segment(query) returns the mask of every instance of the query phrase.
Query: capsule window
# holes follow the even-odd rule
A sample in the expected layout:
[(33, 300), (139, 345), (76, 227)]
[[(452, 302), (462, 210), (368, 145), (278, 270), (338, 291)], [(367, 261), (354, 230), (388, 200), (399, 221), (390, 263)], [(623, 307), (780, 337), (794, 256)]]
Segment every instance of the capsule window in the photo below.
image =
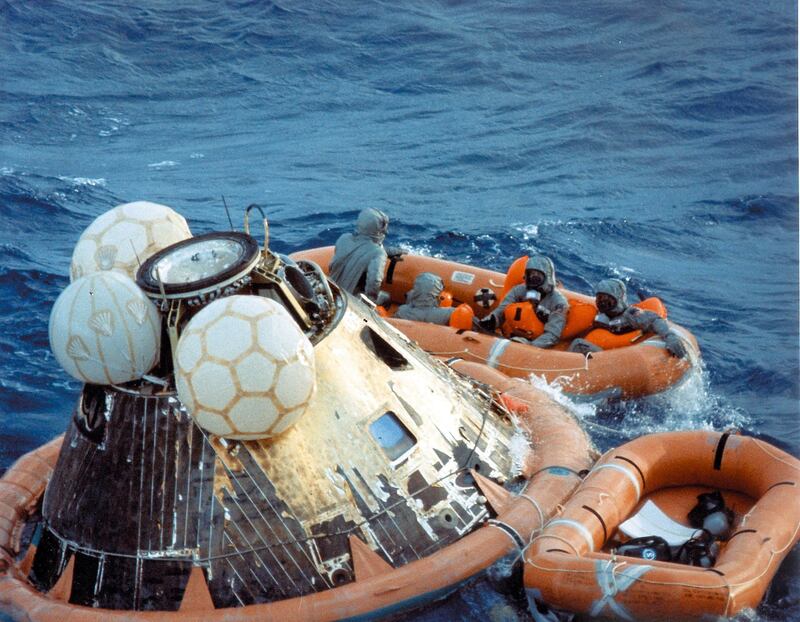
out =
[(369, 425), (370, 432), (375, 440), (381, 447), (391, 461), (395, 461), (412, 449), (416, 443), (416, 439), (392, 411), (388, 411)]

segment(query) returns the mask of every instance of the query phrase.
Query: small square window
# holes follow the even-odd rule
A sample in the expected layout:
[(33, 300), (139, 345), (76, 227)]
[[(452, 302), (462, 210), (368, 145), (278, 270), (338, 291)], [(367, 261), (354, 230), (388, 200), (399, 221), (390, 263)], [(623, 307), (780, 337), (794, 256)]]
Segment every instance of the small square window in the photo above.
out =
[(393, 412), (389, 411), (370, 424), (369, 428), (372, 435), (391, 461), (395, 461), (409, 451), (416, 443), (416, 439), (407, 429)]

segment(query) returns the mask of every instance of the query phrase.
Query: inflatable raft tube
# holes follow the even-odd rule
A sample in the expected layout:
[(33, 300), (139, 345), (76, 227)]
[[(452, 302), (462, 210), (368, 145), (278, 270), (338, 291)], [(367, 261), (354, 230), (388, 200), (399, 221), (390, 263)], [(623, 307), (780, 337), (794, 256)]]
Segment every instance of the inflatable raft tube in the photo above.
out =
[[(800, 460), (756, 438), (706, 431), (687, 431), (648, 435), (605, 453), (556, 519), (551, 520), (526, 554), (524, 582), (531, 602), (539, 601), (555, 608), (603, 619), (690, 620), (733, 615), (743, 609), (757, 606), (781, 563), (798, 540), (800, 529)], [(726, 505), (734, 511), (734, 522), (728, 539), (722, 542), (716, 562), (710, 567), (693, 566), (670, 561), (655, 561), (619, 555), (609, 549), (609, 543), (620, 536), (616, 528), (649, 500), (672, 519), (686, 525), (688, 512), (695, 506), (699, 493), (720, 490)]]
[[(591, 320), (596, 312), (592, 297), (562, 289), (571, 306), (571, 312), (581, 326), (568, 326), (565, 340), (552, 349), (542, 349), (509, 340), (504, 337), (421, 322), (388, 318), (391, 323), (428, 352), (443, 359), (460, 359), (483, 363), (511, 377), (527, 378), (532, 374), (543, 378), (549, 383), (558, 382), (566, 394), (585, 399), (637, 398), (662, 392), (680, 384), (699, 363), (700, 353), (696, 340), (690, 332), (676, 324), (670, 324), (682, 337), (689, 354), (686, 359), (677, 359), (667, 354), (663, 340), (654, 335), (644, 336), (628, 346), (585, 355), (565, 351), (573, 337), (590, 330)], [(477, 317), (485, 316), (500, 303), (505, 286), (506, 274), (435, 258), (404, 254), (401, 259), (389, 261), (382, 288), (391, 294), (393, 303), (402, 303), (416, 276), (423, 272), (430, 272), (440, 276), (455, 305), (469, 303)], [(327, 271), (333, 252), (333, 246), (297, 252), (292, 257), (314, 261)]]
[(140, 611), (99, 609), (69, 604), (71, 584), (69, 568), (47, 595), (36, 590), (27, 579), (35, 551), (33, 544), (21, 552), (21, 532), (38, 505), (56, 463), (62, 436), (20, 458), (0, 480), (0, 610), (17, 620), (59, 622), (78, 620), (114, 621), (209, 620), (242, 621), (259, 620), (356, 620), (380, 618), (443, 597), (505, 555), (517, 551), (520, 555), (534, 534), (580, 484), (580, 475), (591, 467), (595, 454), (586, 435), (571, 416), (526, 383), (511, 379), (483, 365), (461, 362), (454, 368), (501, 393), (500, 398), (530, 438), (531, 451), (523, 469), (524, 486), (515, 494), (474, 471), (473, 477), (497, 516), (452, 545), (414, 562), (394, 569), (356, 537), (351, 538), (351, 552), (355, 573), (355, 582), (296, 598), (235, 608), (214, 609), (200, 566), (193, 567), (178, 611)]

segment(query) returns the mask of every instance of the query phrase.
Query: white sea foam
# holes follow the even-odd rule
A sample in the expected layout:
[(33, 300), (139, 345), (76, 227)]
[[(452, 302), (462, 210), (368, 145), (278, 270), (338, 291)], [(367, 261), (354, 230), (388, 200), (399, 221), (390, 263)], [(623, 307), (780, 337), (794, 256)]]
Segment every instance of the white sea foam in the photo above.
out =
[(652, 421), (644, 425), (642, 432), (668, 431), (686, 429), (712, 429), (747, 428), (751, 422), (748, 416), (741, 410), (727, 403), (711, 389), (705, 366), (701, 360), (694, 369), (687, 374), (683, 381), (671, 389), (643, 400), (641, 406), (648, 410), (652, 409), (662, 414), (662, 418), (656, 422)]
[(585, 426), (590, 433), (611, 434), (616, 437), (633, 438), (646, 434), (689, 429), (699, 429), (720, 430), (733, 428), (746, 429), (750, 421), (744, 412), (727, 403), (711, 390), (707, 373), (701, 360), (678, 385), (662, 393), (618, 404), (623, 416), (610, 417), (607, 422), (602, 420), (602, 415), (606, 413), (607, 404), (573, 399), (564, 393), (562, 383), (557, 379), (549, 383), (543, 377), (532, 375), (529, 380), (533, 386), (547, 394), (550, 398), (565, 408)]
[(65, 176), (59, 176), (58, 179), (70, 183), (75, 186), (106, 187), (106, 179), (104, 178), (69, 177)]
[(424, 256), (428, 257), (443, 258), (443, 254), (441, 252), (433, 253), (430, 246), (426, 244), (418, 245), (414, 245), (403, 242), (398, 245), (405, 253)]
[(163, 169), (168, 168), (174, 167), (178, 165), (178, 162), (170, 160), (166, 160), (160, 162), (148, 164), (148, 168), (159, 170)]
[(522, 224), (515, 225), (515, 228), (521, 232), (524, 240), (528, 240), (531, 238), (537, 237), (539, 234), (539, 225), (530, 223), (522, 225)]
[(595, 415), (596, 411), (596, 404), (589, 402), (577, 402), (572, 400), (569, 396), (564, 394), (563, 390), (562, 381), (558, 378), (549, 383), (544, 377), (533, 374), (529, 378), (530, 383), (536, 388), (542, 391), (546, 394), (554, 401), (569, 411), (574, 416), (580, 420), (584, 420)]

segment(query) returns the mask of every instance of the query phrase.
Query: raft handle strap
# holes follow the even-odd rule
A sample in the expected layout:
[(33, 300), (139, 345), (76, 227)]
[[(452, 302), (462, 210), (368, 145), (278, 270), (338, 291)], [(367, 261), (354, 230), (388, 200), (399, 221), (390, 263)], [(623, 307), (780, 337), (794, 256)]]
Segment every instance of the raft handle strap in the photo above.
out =
[(644, 475), (642, 471), (638, 465), (632, 460), (624, 456), (617, 455), (613, 458), (629, 463), (636, 469), (640, 476), (642, 481), (643, 487), (646, 487), (646, 480)]
[(742, 534), (751, 533), (757, 533), (757, 530), (753, 529), (744, 529), (737, 531), (728, 537), (727, 541), (729, 542), (731, 540), (735, 537)]
[(790, 481), (786, 480), (788, 481), (784, 481), (778, 482), (770, 486), (765, 492), (765, 493), (774, 488), (782, 485), (795, 486), (797, 485), (796, 482)]
[(536, 476), (544, 472), (550, 471), (551, 469), (562, 470), (567, 472), (571, 475), (578, 477), (579, 479), (583, 479), (582, 472), (577, 472), (574, 468), (562, 465), (555, 464), (551, 464), (543, 467), (534, 472), (530, 477), (529, 481), (533, 479)]
[(602, 527), (603, 531), (603, 540), (604, 544), (607, 541), (608, 537), (607, 527), (604, 520), (598, 512), (592, 508), (586, 505), (582, 505), (582, 509), (586, 510), (595, 516), (600, 523)]
[(401, 261), (401, 256), (396, 255), (389, 258), (389, 264), (386, 276), (385, 281), (387, 285), (392, 285), (393, 281), (394, 272), (398, 262)]
[(618, 471), (625, 475), (634, 487), (636, 494), (637, 503), (641, 499), (642, 491), (639, 481), (631, 471), (621, 465), (612, 463), (606, 463), (594, 467), (589, 475), (603, 469), (610, 469)]
[(728, 438), (731, 434), (729, 432), (725, 432), (721, 436), (716, 449), (713, 466), (713, 470), (721, 470), (721, 466), (723, 455)]
[(518, 532), (512, 527), (503, 521), (496, 519), (489, 519), (486, 523), (490, 526), (498, 528), (506, 534), (514, 543), (521, 552), (525, 547), (525, 542)]

